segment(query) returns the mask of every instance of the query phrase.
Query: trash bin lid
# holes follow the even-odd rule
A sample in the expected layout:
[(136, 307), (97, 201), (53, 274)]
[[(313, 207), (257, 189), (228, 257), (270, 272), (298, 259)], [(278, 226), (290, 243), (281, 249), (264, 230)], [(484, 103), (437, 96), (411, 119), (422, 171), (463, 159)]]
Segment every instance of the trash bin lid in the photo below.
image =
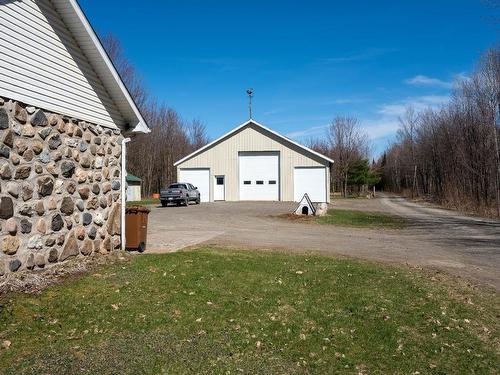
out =
[(131, 207), (126, 207), (125, 212), (127, 214), (134, 214), (140, 212), (142, 212), (148, 214), (149, 214), (151, 210), (144, 206), (129, 206)]

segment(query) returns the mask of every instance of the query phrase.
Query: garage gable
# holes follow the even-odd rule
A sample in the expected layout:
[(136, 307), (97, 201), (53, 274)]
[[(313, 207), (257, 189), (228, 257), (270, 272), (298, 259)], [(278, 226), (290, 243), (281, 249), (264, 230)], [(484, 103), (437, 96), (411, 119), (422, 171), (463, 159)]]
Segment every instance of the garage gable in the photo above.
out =
[(185, 164), (189, 161), (196, 163), (192, 159), (196, 158), (200, 161), (213, 158), (209, 157), (204, 153), (215, 154), (212, 156), (223, 157), (225, 152), (232, 151), (277, 151), (283, 148), (289, 149), (296, 153), (314, 161), (319, 165), (329, 165), (333, 160), (286, 137), (258, 123), (253, 120), (249, 120), (221, 137), (181, 159), (174, 163), (174, 166), (180, 166)]

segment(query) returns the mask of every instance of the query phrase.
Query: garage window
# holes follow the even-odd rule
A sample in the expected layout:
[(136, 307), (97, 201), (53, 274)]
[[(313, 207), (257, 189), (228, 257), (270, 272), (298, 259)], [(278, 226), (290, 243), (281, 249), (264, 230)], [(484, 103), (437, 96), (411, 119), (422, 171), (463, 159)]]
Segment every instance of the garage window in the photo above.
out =
[(264, 183), (265, 182), (261, 180), (257, 180), (256, 183), (258, 185), (263, 185)]
[(276, 184), (276, 180), (269, 180), (268, 183), (270, 185), (275, 185)]
[(216, 184), (219, 185), (224, 185), (224, 177), (217, 177), (216, 180)]
[(246, 179), (243, 183), (246, 185), (250, 185), (251, 183), (251, 181), (247, 180)]

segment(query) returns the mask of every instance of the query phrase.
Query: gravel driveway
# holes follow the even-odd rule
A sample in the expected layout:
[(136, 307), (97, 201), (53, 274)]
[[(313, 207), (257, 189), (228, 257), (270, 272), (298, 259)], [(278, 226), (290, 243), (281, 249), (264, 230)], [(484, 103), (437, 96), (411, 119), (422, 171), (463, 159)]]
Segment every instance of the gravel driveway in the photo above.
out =
[(407, 263), (411, 265), (436, 268), (500, 288), (500, 221), (461, 216), (451, 211), (432, 208), (410, 202), (398, 197), (386, 196), (370, 200), (336, 200), (333, 207), (390, 212), (410, 219), (410, 227), (401, 230), (359, 229), (304, 223), (291, 222), (275, 216), (292, 211), (296, 204), (287, 202), (228, 202), (208, 203), (186, 207), (151, 207), (148, 235), (148, 252), (167, 252), (202, 243), (242, 248), (279, 249), (302, 251), (312, 250), (340, 255), (351, 256), (386, 262)]

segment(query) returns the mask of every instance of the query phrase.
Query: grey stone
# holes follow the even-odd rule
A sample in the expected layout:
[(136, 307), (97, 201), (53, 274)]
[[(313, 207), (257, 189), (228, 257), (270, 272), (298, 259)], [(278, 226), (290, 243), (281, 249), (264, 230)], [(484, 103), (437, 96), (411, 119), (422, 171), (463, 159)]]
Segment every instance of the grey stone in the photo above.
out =
[(88, 146), (87, 141), (86, 143), (83, 139), (80, 143), (80, 148), (79, 146), (80, 152), (85, 152), (87, 150)]
[(23, 183), (21, 189), (21, 196), (23, 200), (23, 201), (27, 201), (31, 199), (33, 196), (33, 189), (31, 185), (32, 184)]
[(8, 129), (9, 127), (9, 118), (7, 112), (4, 110), (6, 109), (1, 108), (0, 111), (0, 129)]
[(113, 190), (119, 190), (121, 185), (119, 180), (114, 180), (111, 182), (111, 186)]
[(97, 195), (100, 193), (100, 188), (99, 184), (93, 184), (92, 188), (92, 192)]
[(95, 137), (93, 140), (93, 142), (97, 145), (101, 145), (101, 138), (99, 137)]
[(32, 166), (28, 165), (17, 166), (15, 173), (15, 178), (18, 179), (27, 179), (29, 176), (31, 172), (31, 167)]
[(13, 148), (14, 144), (14, 133), (13, 131), (9, 129), (10, 130), (5, 131), (4, 136), (3, 134), (2, 142), (7, 146), (11, 148)]
[(44, 127), (48, 125), (48, 121), (46, 116), (44, 112), (40, 109), (38, 110), (37, 110), (31, 118), (30, 121), (33, 126), (37, 126)]
[(74, 202), (72, 198), (70, 197), (64, 197), (61, 203), (60, 210), (63, 214), (67, 216), (71, 215), (74, 211)]
[(79, 254), (79, 250), (77, 241), (72, 232), (71, 234), (69, 234), (65, 245), (59, 259), (61, 261), (63, 261), (71, 257), (77, 256)]
[(84, 201), (82, 199), (78, 199), (76, 202), (76, 207), (77, 207), (79, 211), (83, 211), (84, 209)]
[(58, 261), (58, 253), (57, 249), (53, 248), (49, 251), (48, 261), (51, 263), (54, 263)]
[(35, 265), (34, 260), (34, 254), (30, 254), (27, 259), (25, 265), (26, 263), (26, 268), (30, 269), (30, 270), (34, 268)]
[(58, 148), (61, 144), (61, 139), (59, 134), (53, 134), (48, 140), (48, 144), (50, 149), (54, 150)]
[(75, 165), (73, 162), (69, 161), (62, 161), (60, 169), (61, 169), (61, 173), (64, 177), (69, 178), (73, 176), (75, 169)]
[(10, 148), (3, 144), (0, 144), (0, 156), (6, 158), (7, 160), (10, 156)]
[(33, 216), (33, 208), (31, 204), (24, 204), (19, 207), (18, 211), (20, 215), (26, 216), (30, 217)]
[(11, 260), (9, 263), (9, 269), (11, 272), (15, 272), (20, 268), (22, 264), (20, 260), (16, 259), (15, 260)]
[(73, 138), (67, 138), (65, 144), (66, 142), (66, 145), (72, 148), (77, 147), (78, 143), (78, 140), (77, 140)]
[(43, 244), (42, 237), (39, 235), (34, 235), (29, 238), (27, 246), (28, 249), (34, 249), (39, 250), (43, 248)]
[(40, 155), (39, 157), (41, 162), (45, 164), (49, 163), (51, 159), (51, 157), (48, 151), (49, 150), (43, 150)]
[(44, 128), (38, 131), (38, 135), (44, 140), (46, 139), (51, 132), (52, 130), (52, 128), (48, 127), (46, 128)]
[(51, 227), (52, 231), (58, 231), (62, 229), (64, 225), (64, 221), (61, 215), (59, 214), (57, 214), (53, 216), (51, 222)]
[(91, 160), (89, 156), (83, 156), (81, 159), (80, 163), (83, 168), (89, 168), (91, 165)]
[(43, 176), (43, 177), (38, 178), (37, 182), (38, 186), (38, 194), (43, 197), (51, 195), (53, 191), (54, 185), (54, 181), (51, 177), (47, 176)]
[(104, 219), (101, 213), (99, 213), (94, 216), (94, 223), (99, 226), (102, 226), (104, 223)]
[(9, 197), (2, 197), (0, 200), (0, 218), (3, 219), (8, 219), (12, 217), (14, 212), (13, 202), (11, 198)]
[(93, 226), (89, 229), (88, 233), (88, 237), (92, 239), (95, 239), (97, 234), (97, 228), (94, 226)]
[(6, 189), (9, 194), (15, 198), (17, 198), (19, 195), (19, 184), (15, 182), (11, 181), (7, 183), (6, 188)]
[(101, 157), (96, 157), (94, 160), (94, 167), (98, 169), (102, 168), (103, 166), (103, 158)]
[(92, 223), (92, 214), (85, 212), (82, 216), (82, 223), (85, 227), (86, 226)]
[(26, 233), (31, 233), (32, 228), (32, 224), (28, 219), (24, 218), (20, 221), (20, 227), (21, 233), (28, 234)]
[(45, 242), (45, 246), (50, 247), (54, 246), (56, 242), (56, 239), (53, 237), (49, 237), (47, 238), (46, 238)]
[(12, 171), (10, 167), (8, 162), (3, 160), (0, 160), (0, 177), (5, 180), (8, 180), (12, 178)]

